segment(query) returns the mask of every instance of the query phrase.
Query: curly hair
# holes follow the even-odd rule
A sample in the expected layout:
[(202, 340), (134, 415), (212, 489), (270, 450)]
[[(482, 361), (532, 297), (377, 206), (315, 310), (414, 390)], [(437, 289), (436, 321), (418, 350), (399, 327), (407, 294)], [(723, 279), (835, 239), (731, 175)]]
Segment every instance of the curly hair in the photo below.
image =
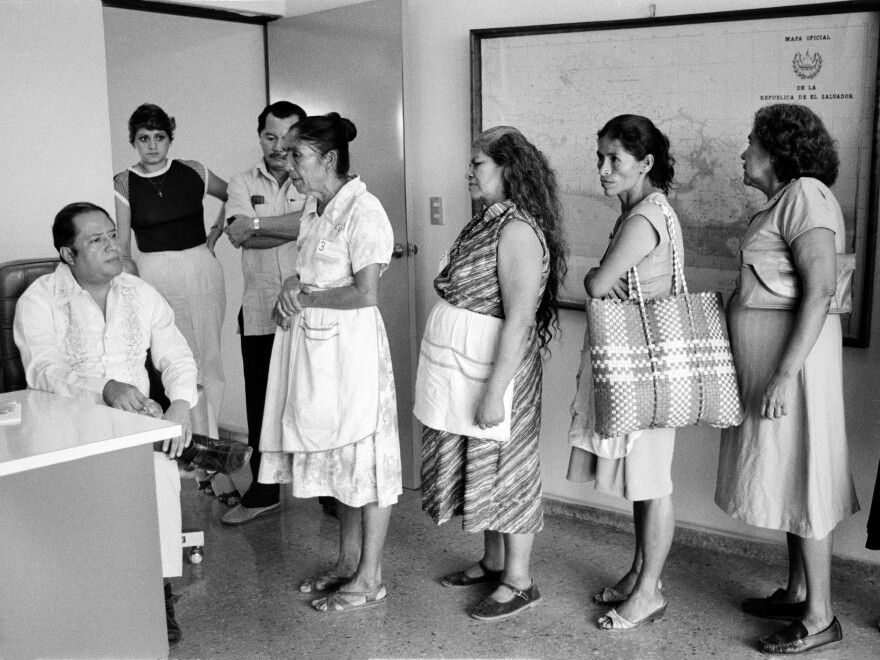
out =
[(627, 152), (641, 162), (649, 153), (653, 156), (654, 162), (648, 173), (648, 178), (654, 187), (667, 194), (674, 181), (674, 168), (675, 160), (670, 153), (670, 141), (647, 117), (626, 114), (617, 116), (608, 121), (597, 134), (599, 139), (606, 137), (612, 140), (618, 140)]
[(176, 122), (174, 118), (169, 116), (162, 108), (154, 104), (146, 103), (139, 106), (131, 115), (128, 122), (129, 138), (130, 144), (134, 144), (136, 133), (140, 129), (163, 131), (168, 135), (169, 141), (173, 141)]
[(503, 179), (506, 197), (532, 216), (543, 231), (549, 254), (549, 274), (547, 284), (536, 314), (536, 326), (540, 349), (546, 349), (555, 330), (559, 329), (558, 310), (558, 295), (567, 273), (566, 255), (567, 245), (562, 221), (563, 217), (555, 174), (543, 153), (528, 141), (518, 129), (508, 126), (499, 126), (483, 131), (474, 141), (472, 146), (481, 151), (503, 169)]
[(820, 119), (810, 108), (795, 104), (774, 104), (759, 109), (755, 114), (753, 132), (762, 147), (769, 153), (777, 179), (784, 184), (798, 177), (816, 178), (827, 186), (832, 186), (838, 177), (839, 161), (835, 142)]

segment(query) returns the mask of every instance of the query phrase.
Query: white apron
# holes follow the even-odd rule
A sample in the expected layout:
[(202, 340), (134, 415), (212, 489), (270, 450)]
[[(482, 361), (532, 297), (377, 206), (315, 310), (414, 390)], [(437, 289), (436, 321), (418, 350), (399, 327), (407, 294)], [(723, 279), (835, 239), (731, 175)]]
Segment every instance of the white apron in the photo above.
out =
[(352, 310), (339, 310), (324, 308), (308, 308), (292, 317), (290, 330), (277, 329), (273, 348), (262, 431), (261, 452), (323, 452), (349, 445), (374, 434), (378, 426), (379, 363), (378, 328), (380, 321), (376, 306)]
[(505, 419), (499, 426), (483, 429), (474, 424), (476, 411), (494, 367), (503, 320), (456, 307), (441, 299), (432, 310), (422, 341), (416, 382), (414, 415), (425, 425), (431, 428), (469, 437), (505, 442), (510, 439), (513, 392), (513, 378), (506, 389), (503, 399)]

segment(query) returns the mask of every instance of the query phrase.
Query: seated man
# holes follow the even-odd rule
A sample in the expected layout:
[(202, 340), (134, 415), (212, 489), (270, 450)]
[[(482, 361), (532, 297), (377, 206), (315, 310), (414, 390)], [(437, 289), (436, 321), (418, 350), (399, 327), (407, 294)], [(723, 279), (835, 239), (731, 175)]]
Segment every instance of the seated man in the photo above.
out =
[[(104, 210), (88, 202), (69, 204), (58, 213), (53, 224), (53, 241), (62, 261), (54, 272), (37, 279), (18, 300), (13, 331), (29, 387), (141, 414), (158, 415), (155, 402), (148, 398), (149, 380), (145, 362), (148, 348), (171, 403), (163, 417), (183, 427), (182, 436), (164, 441), (161, 452), (154, 452), (163, 575), (166, 579), (182, 575), (180, 481), (177, 462), (171, 459), (180, 456), (191, 441), (190, 409), (197, 403), (197, 368), (190, 349), (175, 324), (173, 312), (161, 294), (139, 278), (123, 272), (123, 254), (117, 242), (115, 225)], [(175, 645), (182, 636), (174, 617), (170, 585), (166, 580), (165, 593), (169, 644)]]

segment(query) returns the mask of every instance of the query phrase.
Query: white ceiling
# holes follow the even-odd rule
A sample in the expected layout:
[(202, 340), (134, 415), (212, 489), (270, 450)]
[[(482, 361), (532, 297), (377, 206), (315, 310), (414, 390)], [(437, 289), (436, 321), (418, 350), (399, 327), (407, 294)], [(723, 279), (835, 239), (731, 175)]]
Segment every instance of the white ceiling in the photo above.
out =
[(277, 17), (282, 16), (293, 16), (311, 13), (362, 2), (367, 0), (147, 0), (151, 2), (182, 5), (218, 9), (251, 15), (260, 15)]

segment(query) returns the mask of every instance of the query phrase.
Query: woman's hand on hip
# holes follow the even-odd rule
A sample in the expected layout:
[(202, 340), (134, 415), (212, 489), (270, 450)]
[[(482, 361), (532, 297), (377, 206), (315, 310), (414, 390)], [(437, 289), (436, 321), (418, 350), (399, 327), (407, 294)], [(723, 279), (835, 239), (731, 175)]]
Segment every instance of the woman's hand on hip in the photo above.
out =
[(206, 245), (212, 255), (212, 256), (216, 257), (215, 248), (216, 244), (219, 239), (223, 234), (222, 228), (216, 227), (212, 227), (207, 237), (206, 241)]
[(504, 406), (502, 397), (494, 396), (487, 393), (483, 395), (477, 406), (474, 423), (477, 426), (481, 429), (491, 428), (497, 426), (503, 422), (505, 418)]
[(789, 411), (788, 407), (790, 402), (790, 394), (795, 376), (783, 376), (778, 374), (774, 374), (762, 399), (761, 410), (762, 417), (769, 419), (777, 419), (787, 415)]

